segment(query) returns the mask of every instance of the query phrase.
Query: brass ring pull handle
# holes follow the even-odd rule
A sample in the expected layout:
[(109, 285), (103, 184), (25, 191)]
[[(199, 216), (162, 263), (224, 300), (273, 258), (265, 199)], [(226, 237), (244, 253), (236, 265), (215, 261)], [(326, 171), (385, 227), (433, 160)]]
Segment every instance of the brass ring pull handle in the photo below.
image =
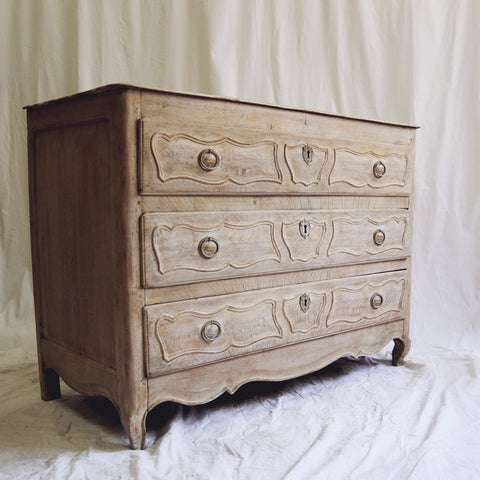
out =
[(201, 331), (201, 336), (203, 340), (207, 342), (211, 342), (218, 338), (221, 333), (221, 327), (219, 323), (215, 321), (208, 321), (202, 326)]
[(385, 232), (383, 230), (379, 229), (374, 232), (373, 237), (374, 243), (379, 246), (383, 244), (386, 238)]
[(220, 163), (220, 158), (214, 150), (210, 149), (205, 149), (200, 152), (198, 156), (198, 161), (199, 165), (203, 170), (208, 172), (213, 170), (217, 168)]
[(370, 304), (373, 309), (378, 309), (383, 303), (383, 296), (378, 293), (376, 293), (372, 295), (370, 300)]
[(373, 173), (376, 178), (381, 178), (386, 172), (386, 167), (383, 162), (379, 161), (377, 161), (373, 166)]
[(199, 243), (198, 248), (199, 252), (204, 258), (209, 259), (213, 257), (218, 253), (219, 247), (218, 242), (212, 237), (204, 237)]

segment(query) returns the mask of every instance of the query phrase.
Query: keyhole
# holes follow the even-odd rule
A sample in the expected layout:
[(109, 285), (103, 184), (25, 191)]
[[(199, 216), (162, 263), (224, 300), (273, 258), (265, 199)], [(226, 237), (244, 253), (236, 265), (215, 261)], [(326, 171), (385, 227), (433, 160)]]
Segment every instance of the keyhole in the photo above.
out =
[(306, 220), (304, 219), (299, 222), (299, 231), (300, 235), (304, 238), (307, 238), (310, 234), (310, 223)]
[(312, 161), (313, 155), (313, 151), (312, 147), (308, 145), (304, 145), (302, 148), (302, 153), (304, 162), (308, 165), (310, 165)]
[(299, 301), (299, 305), (301, 310), (305, 313), (309, 310), (310, 306), (310, 301), (311, 303), (310, 297), (306, 294), (304, 294), (300, 296)]

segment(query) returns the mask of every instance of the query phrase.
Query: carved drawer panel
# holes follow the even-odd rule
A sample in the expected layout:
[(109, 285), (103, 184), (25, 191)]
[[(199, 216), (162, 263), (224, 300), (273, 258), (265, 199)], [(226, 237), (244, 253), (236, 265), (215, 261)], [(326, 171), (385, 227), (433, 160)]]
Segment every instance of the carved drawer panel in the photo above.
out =
[(148, 376), (154, 376), (171, 371), (195, 366), (257, 351), (303, 341), (321, 336), (364, 327), (373, 324), (400, 319), (405, 313), (408, 292), (406, 272), (394, 273), (302, 284), (188, 301), (182, 301), (144, 307), (148, 342)]
[(329, 186), (340, 191), (349, 190), (353, 192), (369, 192), (374, 191), (380, 194), (387, 190), (402, 192), (409, 192), (411, 188), (408, 175), (409, 161), (408, 153), (399, 153), (380, 149), (368, 150), (367, 146), (363, 148), (353, 147), (340, 147), (334, 148), (333, 164), (328, 177)]
[(169, 123), (144, 118), (140, 123), (141, 152), (140, 187), (142, 192), (148, 194), (177, 193), (188, 194), (203, 193), (207, 194), (284, 193), (306, 194), (319, 193), (399, 194), (408, 195), (411, 189), (410, 169), (412, 146), (391, 145), (357, 142), (353, 144), (339, 138), (318, 138), (248, 129), (248, 125), (243, 129), (221, 126)]
[(297, 190), (301, 191), (308, 187), (313, 187), (318, 190), (323, 188), (323, 179), (329, 154), (329, 150), (324, 142), (323, 146), (319, 146), (311, 142), (291, 142), (289, 138), (284, 145), (284, 158), (289, 174), (288, 178), (290, 182), (297, 186)]
[(392, 251), (402, 251), (406, 248), (407, 226), (408, 220), (406, 216), (399, 215), (399, 216), (394, 215), (387, 218), (376, 218), (373, 215), (364, 217), (351, 215), (347, 216), (339, 215), (332, 218), (332, 234), (326, 255), (332, 256), (355, 257), (361, 257), (365, 255), (378, 255), (385, 252)]
[(353, 277), (347, 280), (336, 280), (304, 284), (278, 289), (282, 297), (280, 301), (282, 312), (279, 317), (287, 326), (284, 338), (296, 341), (306, 337), (310, 338), (320, 335), (333, 333), (347, 329), (361, 327), (373, 322), (384, 321), (399, 318), (403, 313), (408, 292), (405, 272), (399, 273), (381, 274), (365, 277)]
[(241, 276), (249, 272), (278, 268), (282, 263), (282, 256), (275, 233), (275, 224), (268, 214), (210, 213), (171, 214), (147, 214), (143, 216), (144, 244), (144, 269), (146, 286), (191, 282), (195, 280)]
[(143, 214), (143, 284), (148, 287), (178, 284), (215, 279), (239, 277), (244, 275), (289, 271), (347, 263), (359, 263), (367, 261), (409, 256), (408, 227), (408, 212), (403, 210), (343, 211), (281, 211), (235, 212), (160, 213)]
[(220, 190), (238, 191), (250, 185), (256, 189), (268, 183), (281, 184), (283, 179), (278, 163), (278, 144), (270, 139), (264, 139), (255, 132), (232, 130), (222, 127), (190, 125), (185, 128), (165, 123), (144, 120), (141, 122), (142, 144), (142, 191), (147, 192), (160, 192), (176, 191), (183, 186), (187, 193), (193, 191), (205, 191), (212, 193)]

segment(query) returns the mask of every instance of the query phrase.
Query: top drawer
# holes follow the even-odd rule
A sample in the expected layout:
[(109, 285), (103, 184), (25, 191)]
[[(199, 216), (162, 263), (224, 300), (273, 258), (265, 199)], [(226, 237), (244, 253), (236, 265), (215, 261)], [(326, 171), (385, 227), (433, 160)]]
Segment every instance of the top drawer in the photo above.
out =
[(263, 193), (292, 194), (351, 194), (374, 195), (409, 195), (411, 191), (411, 167), (413, 160), (413, 146), (355, 141), (339, 138), (323, 138), (320, 130), (317, 137), (256, 130), (193, 124), (180, 124), (144, 119), (140, 123), (141, 156), (140, 189), (143, 194), (259, 194)]

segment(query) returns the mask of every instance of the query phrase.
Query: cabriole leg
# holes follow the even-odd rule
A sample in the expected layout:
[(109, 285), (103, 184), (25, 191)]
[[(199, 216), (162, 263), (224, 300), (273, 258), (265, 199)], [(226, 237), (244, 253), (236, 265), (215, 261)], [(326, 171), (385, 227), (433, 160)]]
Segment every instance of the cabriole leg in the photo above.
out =
[(147, 412), (126, 416), (121, 415), (121, 422), (127, 435), (128, 436), (131, 448), (136, 450), (145, 448), (145, 442), (146, 432), (145, 421)]

